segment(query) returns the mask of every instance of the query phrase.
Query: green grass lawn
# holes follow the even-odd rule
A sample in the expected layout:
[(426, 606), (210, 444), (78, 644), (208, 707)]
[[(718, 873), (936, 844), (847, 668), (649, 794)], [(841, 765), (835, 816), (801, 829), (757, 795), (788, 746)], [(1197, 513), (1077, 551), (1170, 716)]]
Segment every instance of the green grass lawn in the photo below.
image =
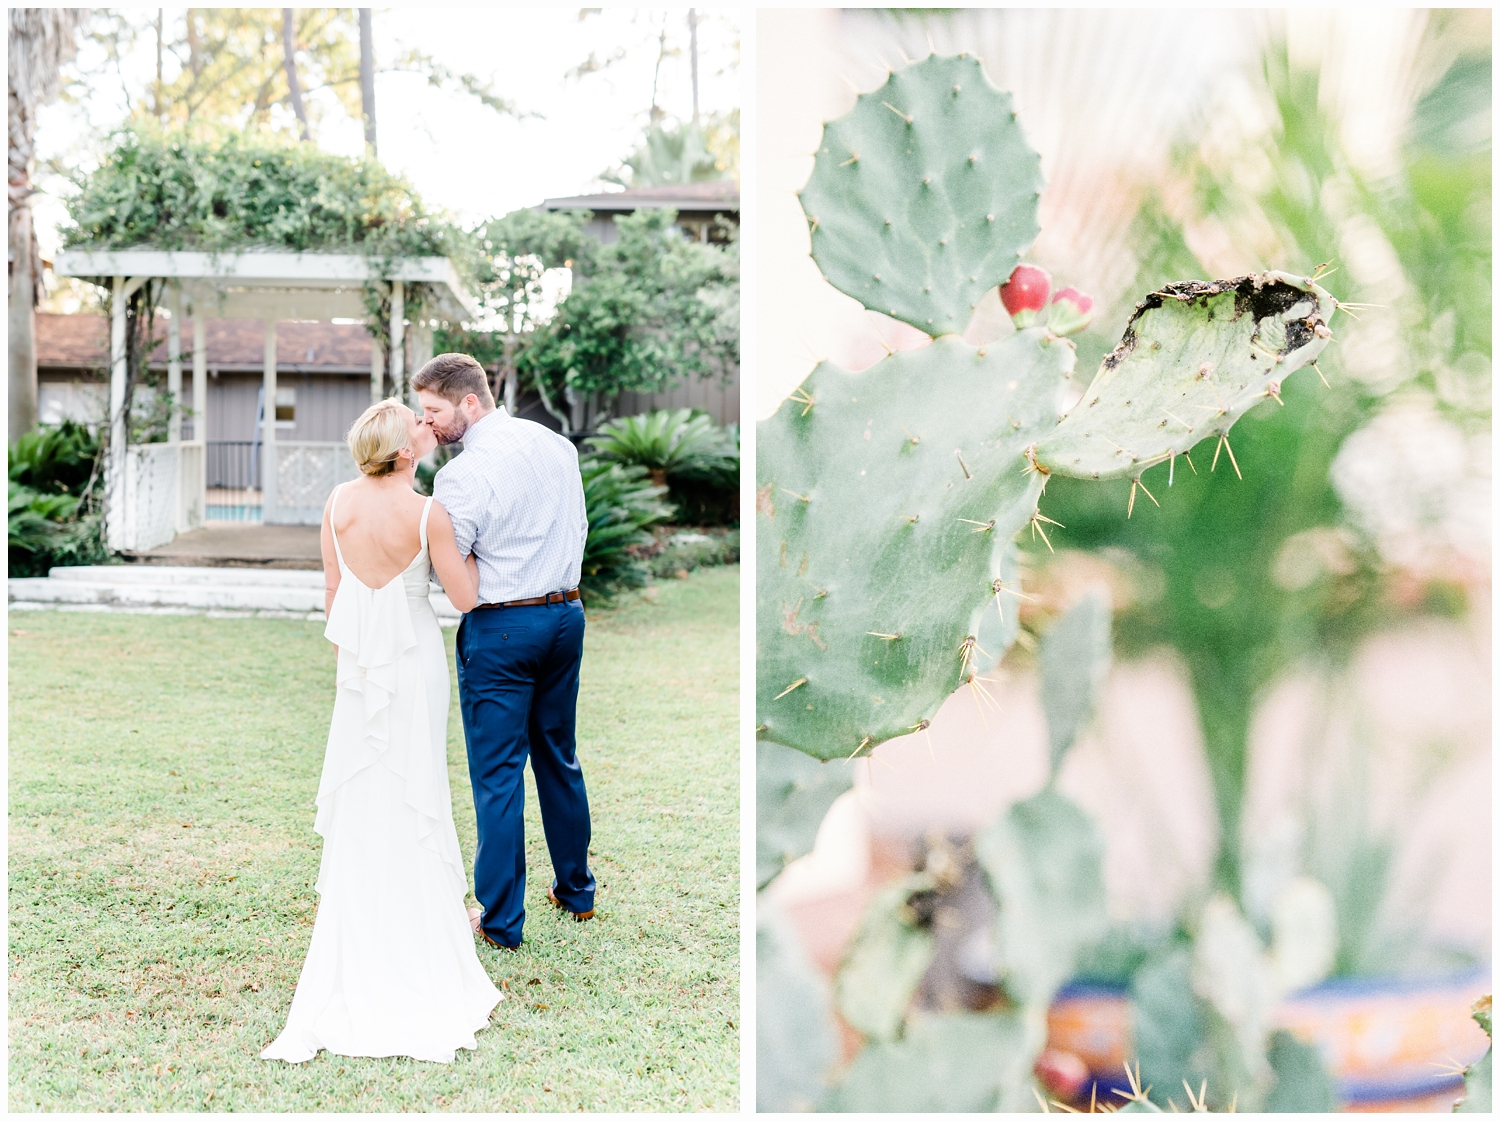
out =
[[(281, 1030), (312, 929), (320, 842), (311, 825), (333, 694), (333, 655), (319, 622), (46, 612), (10, 616), (9, 925), (9, 1104), (12, 1111), (738, 1110), (738, 568), (705, 569), (589, 619), (577, 733), (591, 801), (598, 916), (587, 924), (560, 917), (544, 901), (551, 874), (529, 779), (526, 943), (515, 955), (482, 947), (479, 959), (506, 995), (473, 1052), (460, 1050), (454, 1065), (328, 1056), (300, 1065), (260, 1061), (257, 1053)], [(474, 817), (455, 688), (448, 747), (455, 816), (467, 866), (472, 867)]]

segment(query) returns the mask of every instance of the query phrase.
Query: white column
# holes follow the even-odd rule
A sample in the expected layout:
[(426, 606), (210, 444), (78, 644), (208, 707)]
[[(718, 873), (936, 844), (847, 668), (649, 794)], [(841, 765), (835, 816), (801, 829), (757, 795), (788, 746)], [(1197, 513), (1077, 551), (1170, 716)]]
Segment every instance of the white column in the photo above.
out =
[[(193, 435), (195, 440), (206, 443), (208, 438), (206, 340), (206, 321), (200, 300), (196, 295), (192, 301), (193, 321), (193, 375), (192, 379), (193, 403)], [(206, 449), (205, 445), (205, 471), (206, 475)]]
[[(424, 317), (413, 323), (411, 330), (412, 346), (411, 369), (413, 378), (433, 356), (433, 329), (431, 321)], [(407, 400), (415, 412), (420, 410), (413, 390)]]
[(404, 363), (404, 281), (398, 279), (391, 282), (390, 365), (391, 382), (393, 390), (392, 395), (403, 403), (409, 398)]
[(168, 356), (167, 374), (169, 395), (173, 398), (168, 428), (168, 441), (175, 445), (181, 442), (182, 413), (181, 408), (182, 385), (181, 346), (181, 325), (183, 313), (183, 304), (180, 286), (173, 286), (169, 293)]
[(370, 388), (371, 404), (378, 403), (383, 397), (383, 357), (378, 338), (372, 341)]
[(262, 523), (272, 524), (276, 521), (276, 390), (277, 386), (276, 359), (276, 319), (274, 314), (264, 318), (265, 340), (264, 344), (262, 466)]
[(125, 547), (126, 516), (125, 511), (125, 467), (127, 440), (124, 409), (127, 377), (126, 336), (126, 278), (116, 275), (111, 282), (111, 357), (109, 412), (109, 450), (106, 497), (108, 510), (106, 538), (109, 549), (119, 551)]

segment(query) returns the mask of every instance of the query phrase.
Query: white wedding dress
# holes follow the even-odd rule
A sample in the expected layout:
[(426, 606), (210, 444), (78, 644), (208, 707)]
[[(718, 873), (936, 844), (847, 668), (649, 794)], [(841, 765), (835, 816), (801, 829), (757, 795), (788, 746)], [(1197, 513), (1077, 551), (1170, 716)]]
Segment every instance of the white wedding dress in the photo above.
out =
[(445, 748), (451, 683), (441, 632), (428, 598), (430, 569), (426, 529), (430, 500), (422, 512), (419, 554), (401, 574), (377, 590), (364, 585), (348, 568), (333, 534), (341, 577), (324, 635), (338, 646), (336, 695), (313, 827), (325, 840), (317, 882), (319, 904), (311, 941), (283, 1032), (260, 1056), (296, 1063), (312, 1059), (321, 1048), (342, 1056), (401, 1056), (452, 1063), (457, 1047), (476, 1049), (475, 1032), (488, 1026), (490, 1013), (502, 998), (479, 962), (464, 901), (467, 884), (452, 815)]

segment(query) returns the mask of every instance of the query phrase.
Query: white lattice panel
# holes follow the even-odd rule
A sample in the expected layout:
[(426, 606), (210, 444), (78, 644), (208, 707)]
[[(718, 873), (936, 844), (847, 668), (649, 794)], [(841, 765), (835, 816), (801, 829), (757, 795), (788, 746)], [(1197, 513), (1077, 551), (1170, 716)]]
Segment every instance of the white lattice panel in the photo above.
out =
[(282, 524), (320, 525), (327, 500), (337, 484), (357, 478), (359, 473), (345, 442), (278, 442), (276, 446), (276, 523)]
[(177, 533), (177, 516), (179, 461), (177, 448), (167, 442), (132, 446), (127, 449), (122, 548), (128, 551), (145, 551), (170, 542)]

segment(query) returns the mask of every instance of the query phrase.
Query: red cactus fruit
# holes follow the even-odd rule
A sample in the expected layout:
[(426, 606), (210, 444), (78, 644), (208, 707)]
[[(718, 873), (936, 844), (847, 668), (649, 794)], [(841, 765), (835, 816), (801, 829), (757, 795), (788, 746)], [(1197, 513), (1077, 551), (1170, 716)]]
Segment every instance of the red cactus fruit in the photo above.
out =
[(1051, 1093), (1067, 1100), (1071, 1100), (1081, 1094), (1090, 1077), (1089, 1069), (1082, 1059), (1074, 1053), (1056, 1048), (1046, 1048), (1034, 1065), (1034, 1075)]
[(1094, 303), (1092, 297), (1071, 286), (1059, 290), (1054, 294), (1046, 316), (1046, 325), (1057, 335), (1066, 336), (1085, 329), (1091, 322)]
[(1018, 328), (1024, 328), (1035, 324), (1037, 314), (1046, 306), (1051, 287), (1051, 278), (1047, 271), (1039, 267), (1024, 263), (1017, 266), (1007, 282), (999, 287), (1000, 299)]

